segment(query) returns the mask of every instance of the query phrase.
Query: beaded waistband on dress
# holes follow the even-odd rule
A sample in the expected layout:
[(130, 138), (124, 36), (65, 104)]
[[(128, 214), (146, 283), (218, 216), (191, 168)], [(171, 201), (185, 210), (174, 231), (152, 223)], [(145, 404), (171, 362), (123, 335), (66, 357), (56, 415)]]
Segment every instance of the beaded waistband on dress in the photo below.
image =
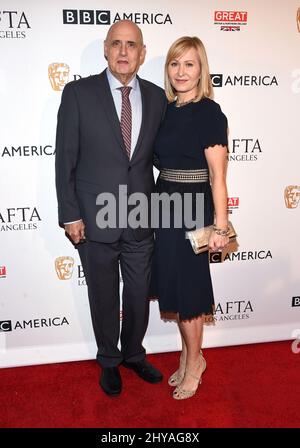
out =
[(192, 183), (195, 182), (207, 182), (209, 179), (209, 174), (207, 169), (200, 169), (194, 170), (188, 169), (184, 170), (170, 169), (161, 169), (159, 177), (160, 179), (172, 182)]

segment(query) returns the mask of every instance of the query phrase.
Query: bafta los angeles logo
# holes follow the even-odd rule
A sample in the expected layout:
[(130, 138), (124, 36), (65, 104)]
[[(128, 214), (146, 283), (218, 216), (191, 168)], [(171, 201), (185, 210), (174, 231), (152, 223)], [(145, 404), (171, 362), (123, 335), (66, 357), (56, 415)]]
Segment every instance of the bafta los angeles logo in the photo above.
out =
[(300, 32), (300, 6), (297, 10), (296, 17), (297, 27), (299, 34)]
[(72, 277), (74, 264), (74, 260), (72, 257), (68, 256), (61, 256), (55, 259), (55, 267), (56, 273), (57, 275), (60, 280), (68, 280)]
[(48, 67), (48, 74), (51, 85), (53, 90), (58, 91), (62, 91), (65, 86), (69, 81), (69, 76), (70, 70), (69, 66), (65, 63), (51, 63)]
[(285, 188), (284, 193), (285, 204), (287, 208), (292, 209), (296, 208), (298, 206), (300, 198), (300, 185), (290, 185)]

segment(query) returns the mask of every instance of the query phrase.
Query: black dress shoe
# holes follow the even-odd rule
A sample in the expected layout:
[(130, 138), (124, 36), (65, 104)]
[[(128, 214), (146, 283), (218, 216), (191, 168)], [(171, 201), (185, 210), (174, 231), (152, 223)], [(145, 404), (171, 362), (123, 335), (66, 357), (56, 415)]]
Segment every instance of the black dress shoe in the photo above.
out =
[(144, 360), (136, 362), (129, 362), (123, 361), (124, 368), (125, 367), (134, 370), (137, 374), (140, 377), (144, 380), (150, 383), (156, 383), (160, 382), (163, 378), (163, 376), (160, 371), (159, 371), (153, 366), (145, 359)]
[(100, 385), (106, 394), (111, 395), (117, 395), (121, 393), (122, 387), (122, 383), (120, 373), (118, 367), (108, 367), (106, 368), (102, 368), (102, 371), (100, 377), (100, 382), (99, 380)]

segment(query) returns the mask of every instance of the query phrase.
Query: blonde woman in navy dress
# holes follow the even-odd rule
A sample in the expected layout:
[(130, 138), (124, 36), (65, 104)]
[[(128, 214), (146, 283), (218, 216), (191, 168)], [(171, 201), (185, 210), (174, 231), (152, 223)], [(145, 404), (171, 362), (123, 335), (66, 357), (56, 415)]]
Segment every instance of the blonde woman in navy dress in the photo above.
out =
[[(211, 99), (213, 92), (206, 53), (203, 43), (196, 37), (182, 37), (174, 42), (168, 52), (165, 67), (165, 89), (169, 104), (165, 117), (155, 143), (155, 159), (160, 172), (156, 187), (157, 192), (171, 194), (175, 192), (180, 193), (204, 193), (204, 226), (214, 223), (216, 229), (211, 234), (209, 242), (210, 249), (214, 251), (221, 250), (230, 242), (227, 233), (228, 226), (227, 205), (226, 170), (227, 154), (227, 120), (219, 105)], [(169, 379), (169, 384), (176, 387), (173, 392), (174, 399), (184, 399), (192, 397), (196, 392), (206, 365), (201, 349), (203, 334), (204, 316), (214, 314), (214, 299), (209, 265), (208, 252), (195, 255), (189, 241), (185, 236), (186, 228), (166, 228), (159, 227), (156, 231), (153, 265), (151, 294), (158, 297), (161, 312), (171, 312), (176, 314), (182, 341), (182, 348), (178, 369)]]

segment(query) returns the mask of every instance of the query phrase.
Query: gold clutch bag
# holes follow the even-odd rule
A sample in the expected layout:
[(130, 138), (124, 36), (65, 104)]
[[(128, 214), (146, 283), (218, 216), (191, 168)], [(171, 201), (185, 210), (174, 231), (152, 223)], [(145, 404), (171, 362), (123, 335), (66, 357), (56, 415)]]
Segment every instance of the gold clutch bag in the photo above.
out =
[[(212, 225), (197, 229), (193, 231), (189, 231), (186, 233), (188, 238), (190, 241), (195, 254), (198, 254), (209, 250), (208, 244), (210, 235), (213, 229), (213, 225)], [(228, 222), (228, 233), (227, 235), (231, 241), (235, 239), (237, 235), (233, 227), (231, 222)]]

